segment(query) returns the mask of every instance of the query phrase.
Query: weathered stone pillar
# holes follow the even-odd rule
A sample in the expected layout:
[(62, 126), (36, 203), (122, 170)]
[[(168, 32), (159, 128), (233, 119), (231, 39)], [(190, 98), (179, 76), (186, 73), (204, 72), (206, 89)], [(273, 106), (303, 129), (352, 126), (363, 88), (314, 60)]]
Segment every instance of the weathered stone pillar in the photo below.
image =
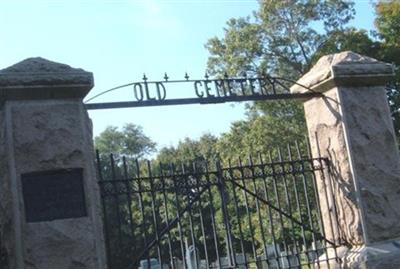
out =
[(6, 261), (0, 264), (1, 269), (105, 269), (105, 255), (99, 194), (94, 163), (91, 122), (81, 101), (93, 86), (93, 75), (80, 69), (74, 69), (66, 65), (52, 62), (39, 58), (31, 58), (0, 71), (0, 228), (1, 248), (6, 254)]
[[(315, 98), (305, 101), (304, 107), (313, 156), (329, 157), (331, 163), (334, 199), (337, 207), (338, 217), (337, 230), (333, 240), (341, 240), (352, 247), (346, 252), (340, 252), (346, 268), (400, 268), (400, 229), (400, 162), (398, 149), (385, 91), (385, 85), (393, 76), (393, 66), (349, 51), (322, 57), (310, 71), (297, 82), (314, 90), (323, 93), (323, 97)], [(302, 92), (305, 88), (293, 86), (291, 92)], [(333, 210), (332, 206), (326, 204), (322, 211)], [(327, 232), (332, 229), (326, 226)], [(328, 232), (328, 236), (334, 236)]]

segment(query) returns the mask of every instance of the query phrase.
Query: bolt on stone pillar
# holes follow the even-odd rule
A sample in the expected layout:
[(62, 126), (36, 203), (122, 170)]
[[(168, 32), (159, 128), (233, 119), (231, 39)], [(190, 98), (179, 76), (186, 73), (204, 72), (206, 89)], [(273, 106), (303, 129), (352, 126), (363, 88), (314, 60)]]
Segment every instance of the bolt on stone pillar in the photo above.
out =
[(93, 86), (93, 74), (80, 69), (75, 69), (63, 64), (51, 62), (41, 58), (30, 58), (0, 71), (0, 248), (5, 257), (0, 265), (1, 269), (28, 269), (32, 268), (49, 269), (104, 269), (106, 264), (100, 201), (95, 169), (91, 122), (84, 107), (82, 100)]
[[(332, 228), (325, 227), (328, 236), (335, 237), (330, 239), (347, 244), (351, 249), (339, 251), (343, 261), (344, 268), (400, 268), (400, 241), (395, 241), (400, 239), (400, 164), (399, 153), (385, 90), (385, 84), (393, 78), (394, 72), (391, 65), (351, 52), (343, 52), (322, 57), (310, 71), (296, 83), (309, 87), (314, 91), (323, 93), (323, 96), (304, 101), (304, 106), (312, 153), (314, 157), (329, 157), (333, 183), (333, 193), (338, 215), (337, 231), (334, 236), (328, 231)], [(303, 92), (304, 88), (295, 85), (290, 90), (294, 93)], [(323, 211), (332, 210), (332, 205), (321, 205)]]

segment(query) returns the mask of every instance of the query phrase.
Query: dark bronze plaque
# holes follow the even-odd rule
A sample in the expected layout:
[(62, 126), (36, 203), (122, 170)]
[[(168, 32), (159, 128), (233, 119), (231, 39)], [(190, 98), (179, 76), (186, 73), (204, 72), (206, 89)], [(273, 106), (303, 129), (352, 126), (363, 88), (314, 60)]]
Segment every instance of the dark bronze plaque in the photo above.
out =
[(26, 220), (28, 222), (35, 222), (50, 221), (58, 219), (75, 218), (87, 216), (83, 183), (83, 169), (77, 168), (75, 169), (57, 170), (40, 172), (28, 173), (22, 175), (22, 183)]

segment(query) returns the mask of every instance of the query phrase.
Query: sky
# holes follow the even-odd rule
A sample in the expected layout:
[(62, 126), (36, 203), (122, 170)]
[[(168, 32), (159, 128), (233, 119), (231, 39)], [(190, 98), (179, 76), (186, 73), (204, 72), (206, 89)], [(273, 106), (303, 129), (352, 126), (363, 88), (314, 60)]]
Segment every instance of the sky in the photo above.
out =
[[(0, 70), (29, 57), (41, 57), (93, 72), (96, 85), (88, 95), (90, 97), (110, 88), (134, 81), (140, 81), (144, 73), (150, 80), (162, 80), (166, 71), (171, 79), (182, 79), (186, 71), (192, 78), (203, 78), (206, 67), (208, 53), (204, 46), (208, 39), (215, 36), (222, 37), (225, 24), (229, 18), (247, 16), (258, 8), (257, 0), (59, 0), (0, 0)], [(239, 104), (197, 105), (117, 109), (109, 110), (93, 110), (88, 112), (93, 122), (95, 137), (109, 125), (120, 127), (127, 123), (133, 123), (142, 126), (145, 134), (157, 143), (159, 148), (174, 145), (186, 137), (197, 138), (206, 132), (218, 135), (229, 130), (231, 122), (244, 118), (244, 103)], [(358, 28), (373, 29), (374, 12), (370, 1), (356, 1), (356, 18), (350, 23)], [(95, 102), (130, 101), (134, 98), (130, 90), (121, 90), (96, 98)], [(194, 91), (191, 84), (186, 87), (169, 87), (168, 91), (174, 91), (174, 96)]]

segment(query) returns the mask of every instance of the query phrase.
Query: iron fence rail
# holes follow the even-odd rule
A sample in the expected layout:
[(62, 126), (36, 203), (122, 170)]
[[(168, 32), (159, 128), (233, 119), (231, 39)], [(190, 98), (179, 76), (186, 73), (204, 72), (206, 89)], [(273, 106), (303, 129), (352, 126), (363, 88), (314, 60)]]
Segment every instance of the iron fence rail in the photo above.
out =
[[(219, 268), (330, 268), (332, 261), (340, 262), (336, 255), (337, 235), (333, 234), (337, 216), (333, 206), (327, 219), (321, 211), (320, 199), (334, 201), (328, 187), (329, 173), (327, 159), (302, 156), (297, 145), (295, 158), (290, 146), (285, 156), (280, 149), (266, 157), (261, 155), (251, 156), (245, 162), (240, 159), (235, 162), (229, 161), (225, 164), (218, 161), (211, 163), (204, 162), (177, 165), (171, 164), (155, 164), (148, 161), (131, 160), (110, 155), (106, 156), (96, 153), (100, 178), (99, 184), (101, 190), (109, 268), (114, 269), (141, 268), (186, 269)], [(325, 178), (323, 184), (317, 182), (316, 178)], [(325, 227), (330, 227), (330, 232), (325, 231)]]

